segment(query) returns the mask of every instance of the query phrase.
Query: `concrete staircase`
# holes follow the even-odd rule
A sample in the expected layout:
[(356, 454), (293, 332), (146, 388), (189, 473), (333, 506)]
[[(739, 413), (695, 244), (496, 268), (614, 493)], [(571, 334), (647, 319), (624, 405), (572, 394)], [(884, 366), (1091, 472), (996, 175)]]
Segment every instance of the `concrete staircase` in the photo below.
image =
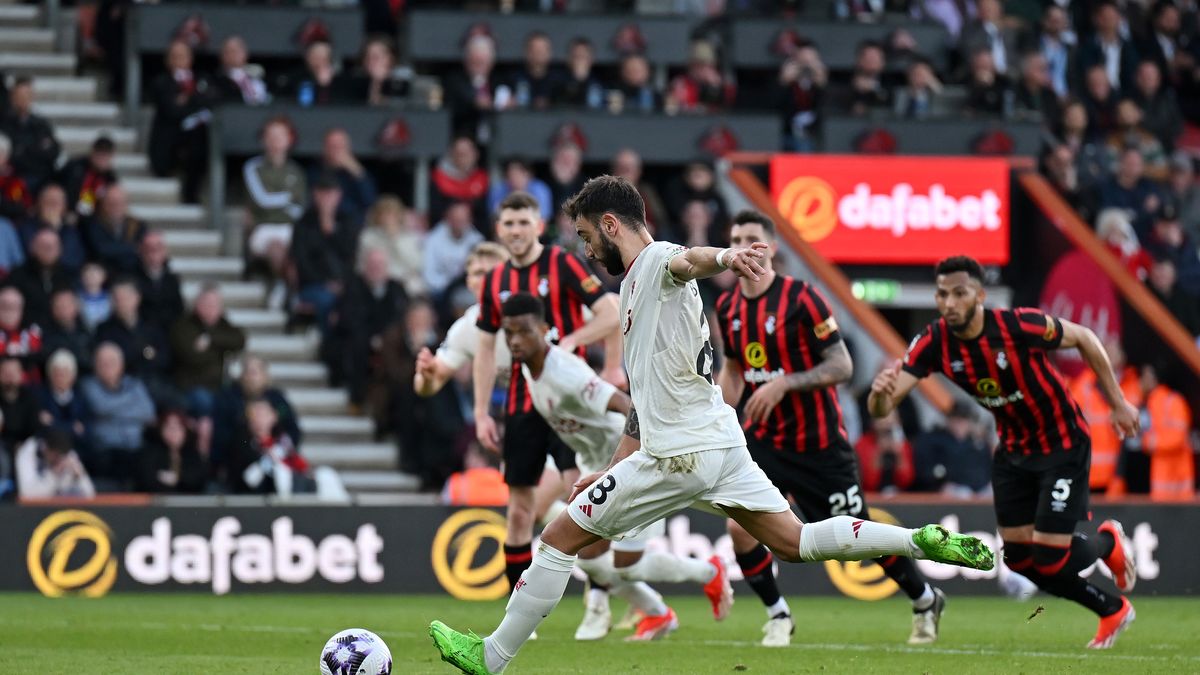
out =
[(75, 54), (56, 52), (56, 32), (46, 27), (40, 6), (0, 4), (0, 69), (11, 75), (31, 75), (35, 77), (36, 111), (51, 120), (65, 152), (72, 156), (86, 153), (97, 136), (108, 135), (117, 144), (116, 168), (130, 198), (132, 214), (164, 230), (172, 255), (172, 265), (185, 281), (184, 296), (189, 304), (205, 281), (220, 282), (231, 320), (249, 333), (248, 350), (268, 360), (274, 382), (285, 390), (300, 415), (306, 438), (302, 451), (311, 462), (336, 467), (351, 493), (405, 493), (417, 488), (417, 479), (398, 472), (395, 446), (373, 442), (373, 425), (368, 418), (350, 415), (346, 391), (328, 387), (326, 368), (316, 360), (318, 340), (314, 333), (285, 334), (286, 314), (265, 308), (267, 290), (262, 282), (242, 282), (243, 260), (239, 257), (222, 257), (222, 234), (210, 228), (207, 207), (180, 204), (178, 179), (152, 177), (144, 150), (147, 138), (140, 138), (138, 129), (123, 125), (127, 117), (119, 104), (100, 100), (100, 83), (96, 77), (81, 75)]

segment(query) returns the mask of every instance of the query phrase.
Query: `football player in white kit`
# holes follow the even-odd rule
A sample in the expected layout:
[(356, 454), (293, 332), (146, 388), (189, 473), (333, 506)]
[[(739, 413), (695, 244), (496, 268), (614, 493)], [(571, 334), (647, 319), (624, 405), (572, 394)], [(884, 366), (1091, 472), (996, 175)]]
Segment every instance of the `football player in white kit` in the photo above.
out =
[(758, 242), (747, 248), (686, 247), (653, 240), (645, 224), (644, 202), (634, 186), (620, 177), (606, 176), (592, 179), (564, 206), (591, 259), (600, 261), (611, 274), (622, 275), (620, 310), (625, 356), (634, 407), (608, 467), (578, 480), (569, 508), (546, 527), (532, 562), (511, 594), (502, 623), (486, 638), (453, 630), (438, 620), (430, 624), (430, 634), (443, 659), (463, 671), (478, 675), (502, 673), (534, 630), (560, 601), (579, 551), (601, 539), (635, 537), (643, 528), (690, 505), (730, 517), (784, 561), (861, 560), (896, 554), (990, 571), (994, 565), (994, 553), (977, 538), (951, 532), (937, 524), (913, 530), (843, 515), (805, 525), (794, 515), (782, 495), (750, 457), (735, 410), (724, 403), (720, 389), (713, 384), (709, 329), (695, 280), (715, 276), (726, 269), (755, 280), (765, 271), (758, 263), (767, 245)]
[[(606, 465), (621, 436), (632, 404), (631, 398), (600, 377), (582, 358), (546, 342), (547, 325), (542, 302), (532, 294), (518, 293), (502, 303), (502, 325), (513, 360), (519, 363), (535, 408), (562, 441), (574, 451), (580, 471), (589, 474)], [(625, 599), (643, 616), (630, 640), (642, 641), (661, 638), (679, 626), (675, 612), (645, 582), (692, 582), (702, 585), (718, 620), (724, 619), (732, 602), (732, 589), (727, 581), (724, 563), (715, 555), (707, 561), (660, 551), (646, 552), (646, 542), (666, 532), (662, 519), (632, 537), (611, 543), (602, 540), (580, 551), (578, 564), (591, 580), (585, 615), (574, 637), (578, 640), (597, 640), (606, 636), (612, 626), (608, 590)]]

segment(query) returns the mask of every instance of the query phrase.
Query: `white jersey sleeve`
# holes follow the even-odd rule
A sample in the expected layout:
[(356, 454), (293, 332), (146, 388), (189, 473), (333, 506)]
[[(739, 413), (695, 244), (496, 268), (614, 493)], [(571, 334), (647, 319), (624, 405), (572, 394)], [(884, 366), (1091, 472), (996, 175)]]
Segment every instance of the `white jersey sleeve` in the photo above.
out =
[[(457, 370), (471, 361), (478, 349), (479, 340), (477, 324), (481, 307), (477, 304), (468, 308), (460, 318), (454, 322), (447, 332), (444, 342), (438, 349), (436, 356), (451, 368)], [(511, 358), (502, 330), (496, 333), (496, 367), (499, 374), (507, 375), (511, 368)]]
[(642, 448), (653, 456), (666, 457), (709, 449), (730, 448), (745, 445), (745, 439), (734, 410), (724, 403), (720, 390), (713, 382), (713, 357), (708, 323), (696, 281), (680, 282), (669, 270), (670, 261), (687, 248), (667, 242), (653, 242), (636, 257), (621, 285), (621, 321), (632, 396), (640, 424)]

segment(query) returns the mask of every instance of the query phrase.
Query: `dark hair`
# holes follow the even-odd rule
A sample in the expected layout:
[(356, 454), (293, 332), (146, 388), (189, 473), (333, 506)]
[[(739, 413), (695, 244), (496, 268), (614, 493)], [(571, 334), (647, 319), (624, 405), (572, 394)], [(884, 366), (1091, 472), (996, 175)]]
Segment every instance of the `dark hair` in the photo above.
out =
[(531, 209), (540, 214), (540, 205), (536, 198), (526, 192), (520, 191), (516, 191), (511, 193), (503, 199), (499, 206), (498, 211), (506, 209), (512, 209), (516, 210), (525, 209)]
[(33, 78), (28, 75), (18, 75), (14, 80), (12, 87), (14, 88), (22, 86), (33, 86)]
[(593, 43), (586, 37), (580, 36), (576, 36), (569, 41), (568, 48), (572, 49), (577, 46), (582, 46), (588, 48), (589, 50), (593, 49)]
[(935, 268), (935, 275), (939, 276), (962, 272), (966, 273), (972, 279), (982, 284), (984, 280), (983, 269), (979, 262), (968, 256), (960, 255), (946, 258), (940, 261)]
[(645, 203), (636, 188), (624, 178), (610, 175), (603, 175), (587, 181), (577, 194), (568, 199), (563, 206), (563, 210), (567, 217), (573, 220), (580, 218), (590, 221), (597, 220), (603, 213), (612, 213), (624, 224), (636, 232), (645, 228)]
[(523, 156), (513, 156), (504, 160), (503, 164), (505, 171), (514, 165), (515, 165), (532, 174), (532, 166), (529, 160)]
[(115, 151), (115, 143), (111, 138), (105, 135), (100, 135), (93, 143), (91, 149), (93, 152), (112, 153)]
[(743, 225), (753, 223), (760, 224), (768, 235), (774, 237), (776, 233), (776, 229), (774, 221), (764, 213), (753, 209), (743, 209), (735, 214), (732, 219), (731, 226)]
[(524, 44), (527, 45), (537, 39), (544, 39), (552, 43), (553, 42), (549, 34), (542, 30), (533, 30), (524, 37)]
[(886, 51), (883, 42), (876, 40), (869, 39), (859, 42), (856, 48), (856, 55), (861, 55), (866, 50), (871, 48), (878, 49), (881, 51)]
[(110, 282), (109, 287), (110, 291), (115, 291), (116, 288), (120, 286), (125, 286), (140, 293), (140, 287), (136, 279), (132, 275), (124, 274)]
[(531, 294), (522, 292), (513, 295), (503, 302), (501, 309), (503, 317), (513, 317), (529, 315), (534, 315), (538, 320), (542, 320), (545, 315), (544, 305), (540, 299)]
[(74, 440), (72, 434), (68, 431), (58, 426), (51, 426), (45, 430), (42, 440), (46, 448), (63, 454), (71, 452)]

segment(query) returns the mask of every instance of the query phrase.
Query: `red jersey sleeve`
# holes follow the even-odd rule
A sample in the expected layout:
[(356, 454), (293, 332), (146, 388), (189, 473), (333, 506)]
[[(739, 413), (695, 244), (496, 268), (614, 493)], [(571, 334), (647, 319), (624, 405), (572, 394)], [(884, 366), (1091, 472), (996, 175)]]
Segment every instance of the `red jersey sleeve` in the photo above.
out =
[(602, 283), (586, 264), (575, 255), (565, 251), (560, 254), (562, 281), (569, 293), (575, 296), (584, 305), (590, 307), (601, 297), (606, 293)]
[(806, 340), (813, 352), (818, 353), (842, 340), (837, 322), (824, 295), (815, 287), (811, 285), (806, 285), (800, 290), (799, 300), (802, 306), (806, 308), (807, 321), (802, 339)]
[(1029, 347), (1047, 350), (1057, 349), (1061, 344), (1063, 337), (1063, 328), (1060, 319), (1033, 308), (1018, 308), (1011, 311), (1016, 320), (1019, 329), (1013, 337), (1016, 341)]
[(501, 327), (501, 308), (497, 302), (495, 286), (498, 282), (499, 276), (506, 265), (498, 265), (488, 274), (484, 277), (480, 295), (480, 313), (476, 324), (479, 329), (492, 334), (497, 333)]
[(918, 378), (924, 378), (937, 369), (936, 361), (937, 355), (937, 349), (933, 343), (932, 326), (928, 326), (911, 341), (903, 359), (903, 370)]
[(736, 291), (725, 291), (718, 299), (715, 307), (718, 323), (718, 330), (721, 340), (723, 349), (723, 353), (726, 358), (732, 358), (736, 359), (739, 355), (733, 343), (729, 330), (730, 318), (729, 314), (733, 303), (733, 293)]

